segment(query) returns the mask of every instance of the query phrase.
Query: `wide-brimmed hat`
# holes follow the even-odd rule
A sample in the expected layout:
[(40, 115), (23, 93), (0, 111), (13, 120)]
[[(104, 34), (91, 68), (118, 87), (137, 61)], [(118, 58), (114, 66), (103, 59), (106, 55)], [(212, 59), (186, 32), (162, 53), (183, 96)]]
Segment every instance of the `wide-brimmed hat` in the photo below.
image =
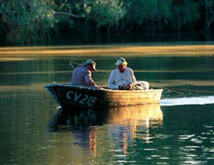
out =
[(125, 58), (121, 57), (116, 61), (115, 65), (118, 65), (116, 66), (121, 65), (127, 65), (128, 64)]
[(87, 59), (86, 61), (81, 64), (85, 65), (92, 64), (92, 68), (95, 72), (96, 70), (96, 63), (91, 59)]

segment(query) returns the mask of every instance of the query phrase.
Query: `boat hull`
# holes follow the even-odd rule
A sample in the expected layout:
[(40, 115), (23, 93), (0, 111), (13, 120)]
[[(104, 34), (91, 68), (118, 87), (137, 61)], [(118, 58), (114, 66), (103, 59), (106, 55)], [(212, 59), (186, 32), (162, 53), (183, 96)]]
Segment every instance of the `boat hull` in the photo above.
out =
[(102, 88), (88, 87), (69, 85), (52, 84), (50, 85), (44, 85), (47, 90), (51, 95), (58, 103), (62, 108), (76, 107), (89, 108), (106, 107), (127, 106), (141, 105), (148, 104), (159, 104), (161, 96), (163, 90), (161, 89), (139, 90), (114, 90)]

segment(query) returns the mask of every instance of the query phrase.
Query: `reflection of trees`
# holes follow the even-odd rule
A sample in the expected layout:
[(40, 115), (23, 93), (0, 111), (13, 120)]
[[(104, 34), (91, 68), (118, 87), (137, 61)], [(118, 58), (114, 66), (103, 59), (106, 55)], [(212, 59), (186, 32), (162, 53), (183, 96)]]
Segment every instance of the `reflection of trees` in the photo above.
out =
[[(87, 52), (84, 54), (70, 55), (60, 54), (59, 51), (64, 48), (58, 47), (45, 47), (21, 48), (15, 47), (12, 52), (5, 50), (6, 53), (15, 53), (9, 56), (12, 61), (8, 62), (2, 62), (0, 67), (3, 73), (2, 76), (2, 80), (1, 84), (7, 83), (15, 85), (16, 84), (27, 84), (40, 82), (45, 83), (50, 83), (54, 81), (61, 83), (69, 83), (71, 78), (72, 68), (68, 65), (70, 60), (80, 63), (88, 58), (92, 58), (97, 64), (97, 72), (92, 74), (95, 81), (100, 85), (106, 85), (109, 75), (112, 70), (116, 68), (115, 63), (117, 59), (121, 54), (120, 52), (112, 53), (108, 53), (112, 56), (113, 53), (114, 57), (106, 57), (109, 55), (99, 57), (99, 53), (94, 57), (90, 56), (86, 56)], [(208, 80), (208, 79), (212, 80), (213, 76), (212, 68), (213, 60), (212, 56), (186, 57), (145, 57), (134, 56), (134, 55), (130, 57), (131, 52), (128, 52), (126, 58), (128, 62), (128, 67), (130, 67), (134, 70), (137, 80), (142, 80), (149, 81), (152, 86), (153, 81), (161, 82), (168, 82), (164, 80)], [(99, 47), (88, 46), (88, 50), (97, 50), (101, 51)], [(103, 50), (114, 50), (115, 46), (109, 46)], [(78, 50), (78, 48), (70, 46), (72, 47), (64, 47), (67, 49), (73, 49)], [(47, 53), (39, 54), (40, 49), (48, 52)], [(3, 58), (8, 58), (8, 54), (0, 56)], [(49, 55), (49, 51), (52, 51), (54, 55)], [(165, 49), (159, 49), (158, 54)], [(25, 51), (31, 52), (28, 56)], [(124, 48), (129, 48), (129, 46), (124, 46)], [(156, 51), (154, 47), (150, 48)], [(192, 47), (190, 51), (194, 51)], [(4, 53), (3, 49), (0, 53)], [(55, 53), (59, 53), (59, 55), (55, 55)], [(199, 50), (204, 50), (204, 47)], [(20, 58), (22, 59), (17, 61), (15, 61)], [(180, 46), (182, 48), (186, 46)], [(169, 47), (170, 50), (173, 47)], [(17, 50), (18, 54), (15, 54)], [(23, 50), (24, 54), (21, 54)], [(207, 51), (205, 48), (205, 53)], [(36, 52), (34, 55), (34, 50)], [(84, 46), (82, 49), (84, 50)], [(142, 49), (143, 52), (143, 46)]]
[[(19, 61), (7, 63), (2, 63), (2, 65), (4, 69), (3, 75), (1, 77), (3, 81), (1, 84), (10, 85), (30, 85), (41, 84), (41, 82), (43, 87), (44, 83), (45, 82), (46, 82), (50, 83), (57, 79), (56, 76), (58, 76), (55, 72), (55, 62), (53, 58), (49, 56), (49, 60), (29, 60)], [(70, 74), (69, 76), (68, 80), (70, 78)]]

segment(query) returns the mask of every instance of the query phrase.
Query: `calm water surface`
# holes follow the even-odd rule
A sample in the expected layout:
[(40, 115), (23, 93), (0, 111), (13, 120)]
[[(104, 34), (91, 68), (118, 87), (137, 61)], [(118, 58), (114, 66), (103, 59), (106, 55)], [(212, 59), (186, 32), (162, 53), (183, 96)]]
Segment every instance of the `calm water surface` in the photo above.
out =
[[(164, 46), (116, 45), (77, 46), (55, 47), (32, 47), (0, 48), (0, 164), (45, 164), (49, 165), (70, 164), (155, 164), (183, 165), (188, 164), (214, 164), (214, 45), (207, 46), (203, 44), (194, 46), (190, 45)], [(72, 69), (68, 61), (80, 62), (88, 58), (93, 58), (97, 63), (98, 72), (92, 74), (98, 85), (105, 85), (111, 70), (115, 68), (114, 63), (120, 55), (126, 57), (130, 67), (134, 69), (137, 80), (148, 80), (153, 88), (163, 88), (164, 90), (160, 105), (152, 105), (132, 107), (119, 107), (111, 110), (104, 116), (96, 116), (89, 110), (86, 115), (93, 121), (99, 118), (99, 123), (88, 121), (87, 117), (79, 115), (75, 122), (65, 126), (56, 124), (57, 105), (45, 90), (44, 85), (54, 81), (58, 83), (69, 83)]]

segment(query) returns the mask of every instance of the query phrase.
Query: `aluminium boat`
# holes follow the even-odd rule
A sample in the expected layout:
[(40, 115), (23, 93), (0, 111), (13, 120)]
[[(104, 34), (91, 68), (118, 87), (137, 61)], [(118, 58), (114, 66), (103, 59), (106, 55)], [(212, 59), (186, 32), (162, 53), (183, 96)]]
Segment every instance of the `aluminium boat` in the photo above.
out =
[(57, 102), (62, 109), (73, 108), (75, 107), (80, 108), (78, 107), (85, 108), (101, 108), (123, 106), (133, 106), (137, 105), (154, 104), (159, 104), (161, 96), (163, 90), (161, 89), (138, 90), (114, 90), (106, 88), (100, 87), (90, 87), (73, 85), (65, 84), (48, 84), (50, 85), (45, 85), (45, 87), (50, 94)]

